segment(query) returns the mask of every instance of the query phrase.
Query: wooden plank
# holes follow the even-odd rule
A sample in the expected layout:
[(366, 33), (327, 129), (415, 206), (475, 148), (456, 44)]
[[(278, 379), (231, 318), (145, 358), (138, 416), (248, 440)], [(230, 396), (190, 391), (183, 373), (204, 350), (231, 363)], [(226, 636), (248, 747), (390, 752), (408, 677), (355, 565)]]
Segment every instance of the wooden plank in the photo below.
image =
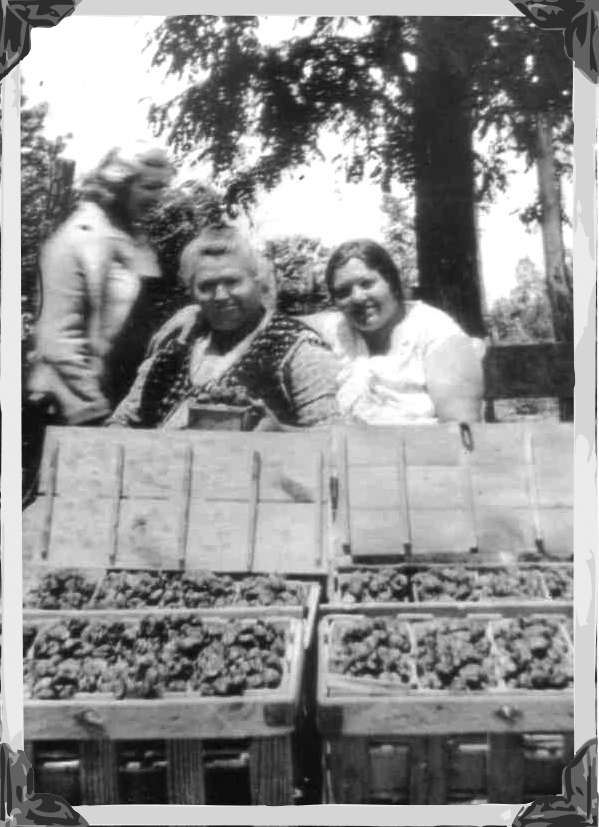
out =
[(24, 575), (26, 573), (29, 563), (39, 562), (41, 558), (42, 540), (42, 529), (44, 521), (44, 515), (46, 512), (46, 503), (49, 498), (47, 495), (39, 497), (30, 504), (24, 511), (22, 517), (22, 552)]
[[(351, 508), (351, 547), (352, 557), (361, 558), (384, 556), (404, 556), (404, 551), (402, 544), (402, 521), (397, 508), (387, 509), (369, 509)], [(412, 523), (412, 538), (414, 549), (418, 541), (417, 528)], [(412, 512), (412, 520), (415, 518)]]
[(486, 399), (515, 398), (525, 396), (537, 396), (574, 397), (574, 364), (572, 344), (550, 343), (548, 344), (493, 346), (488, 348), (483, 361)]
[(507, 511), (513, 508), (529, 508), (526, 471), (524, 464), (512, 464), (501, 466), (488, 464), (484, 465), (478, 464), (473, 456), (472, 467), (473, 492), (477, 507), (481, 505), (491, 506), (498, 510)]
[(118, 755), (116, 743), (103, 738), (97, 739), (89, 739), (89, 732), (88, 739), (80, 741), (80, 786), (82, 803), (89, 805), (106, 805), (119, 803), (118, 776)]
[(122, 567), (142, 567), (151, 569), (164, 568), (177, 568), (180, 557), (178, 542), (182, 517), (185, 507), (185, 501), (179, 496), (177, 500), (151, 499), (122, 500), (118, 530), (118, 548), (115, 562)]
[(505, 803), (520, 802), (524, 800), (526, 776), (525, 758), (521, 734), (506, 733), (506, 734), (492, 734), (488, 736), (488, 755), (487, 759), (488, 797), (489, 803)]
[(52, 473), (52, 452), (54, 444), (59, 447), (60, 457), (56, 490), (59, 495), (69, 496), (78, 492), (93, 497), (110, 497), (112, 493), (112, 476), (116, 461), (116, 442), (113, 436), (109, 437), (108, 432), (98, 428), (52, 427), (47, 430), (40, 469), (39, 493), (46, 493), (49, 489)]
[(574, 495), (574, 471), (573, 456), (540, 458), (537, 450), (535, 457), (535, 462), (539, 505), (543, 507), (573, 507)]
[(273, 702), (293, 709), (294, 703), (288, 695), (265, 692), (262, 699), (246, 696), (235, 698), (202, 698), (184, 695), (180, 698), (169, 697), (156, 700), (75, 699), (66, 701), (58, 700), (47, 701), (25, 700), (25, 724), (28, 737), (34, 740), (83, 740), (89, 738), (89, 726), (84, 721), (91, 713), (102, 722), (99, 727), (105, 739), (118, 740), (174, 739), (238, 738), (285, 734), (293, 730), (293, 725), (269, 726), (265, 721), (265, 707)]
[(154, 499), (171, 497), (174, 492), (180, 492), (185, 478), (186, 461), (186, 444), (175, 441), (168, 441), (159, 438), (129, 441), (123, 437), (123, 446), (125, 450), (125, 457), (123, 487), (123, 497), (135, 499), (145, 498)]
[(479, 549), (481, 555), (487, 554), (506, 553), (514, 557), (524, 552), (536, 551), (534, 521), (530, 507), (505, 509), (500, 501), (495, 504), (478, 502), (477, 522)]
[[(348, 735), (387, 736), (392, 733), (421, 736), (478, 733), (490, 731), (498, 734), (514, 732), (546, 732), (548, 719), (552, 721), (552, 727), (557, 731), (570, 730), (573, 725), (573, 692), (546, 691), (515, 694), (507, 692), (456, 695), (447, 693), (408, 693), (368, 698), (355, 695), (339, 696), (329, 699), (321, 697), (319, 701), (321, 727), (326, 736), (327, 716), (320, 713), (328, 707), (341, 708), (343, 712), (342, 733)], [(515, 710), (514, 718), (505, 719), (503, 708)]]
[(54, 502), (48, 560), (56, 566), (95, 566), (107, 564), (110, 551), (112, 516), (112, 502), (108, 499), (73, 495), (69, 497), (56, 497)]
[(290, 734), (276, 737), (256, 738), (252, 740), (249, 750), (249, 764), (252, 805), (293, 805), (294, 791), (293, 762), (293, 752)]
[(426, 466), (407, 466), (407, 480), (409, 501), (411, 510), (426, 509), (443, 509), (463, 508), (467, 505), (464, 500), (464, 494), (462, 486), (462, 469), (458, 466), (443, 466), (430, 464)]
[(246, 547), (246, 569), (249, 573), (254, 570), (254, 563), (256, 548), (258, 513), (258, 507), (260, 496), (260, 482), (262, 461), (259, 451), (253, 451), (250, 473), (251, 479), (251, 484), (249, 504), (249, 510), (248, 531)]
[(195, 500), (190, 504), (189, 530), (186, 557), (186, 565), (188, 569), (216, 569), (223, 572), (244, 570), (249, 514), (247, 502), (226, 502)]
[(314, 471), (320, 451), (326, 451), (329, 434), (326, 430), (289, 433), (243, 433), (195, 432), (194, 447), (195, 464), (193, 496), (226, 500), (245, 500), (249, 497), (250, 481), (247, 473), (252, 451), (259, 451), (263, 462), (262, 499), (285, 502), (306, 501), (306, 495), (312, 501), (316, 494), (314, 487)]
[(550, 555), (561, 556), (567, 558), (573, 554), (574, 532), (574, 513), (572, 508), (539, 508), (540, 523), (543, 532), (545, 551)]
[(397, 467), (390, 463), (385, 466), (350, 466), (348, 470), (349, 496), (352, 509), (387, 510), (394, 510), (399, 508), (400, 500), (400, 493)]
[(410, 804), (427, 804), (427, 779), (428, 757), (428, 739), (425, 737), (412, 738), (410, 745), (410, 768), (411, 766), (409, 789), (409, 800)]
[(258, 515), (254, 571), (307, 573), (324, 572), (324, 562), (318, 564), (319, 554), (319, 541), (317, 527), (317, 519), (319, 512), (318, 503), (310, 504), (297, 504), (261, 502)]
[(400, 530), (400, 538), (406, 558), (412, 557), (412, 535), (410, 519), (410, 498), (408, 480), (408, 471), (405, 442), (402, 438), (401, 446), (398, 452), (398, 476), (399, 498), (398, 511), (401, 525)]
[(428, 756), (426, 785), (427, 793), (427, 804), (445, 804), (447, 801), (447, 792), (449, 764), (447, 751), (446, 738), (436, 736), (428, 737)]
[(168, 804), (206, 804), (205, 776), (202, 741), (193, 739), (167, 739), (166, 745)]
[(396, 743), (393, 739), (391, 743), (371, 744), (369, 748), (369, 779), (368, 783), (369, 797), (373, 802), (382, 803), (381, 799), (386, 803), (408, 803), (410, 770), (411, 764), (408, 743)]
[[(471, 546), (472, 538), (472, 513), (466, 510), (448, 509), (419, 509), (411, 508), (411, 522), (414, 554), (420, 553), (424, 554), (442, 552), (468, 552)], [(482, 548), (481, 526), (479, 526), (479, 537), (478, 546)]]
[(355, 737), (334, 738), (330, 739), (329, 769), (333, 798), (331, 803), (344, 804), (361, 804), (368, 803), (368, 742), (366, 737)]
[(405, 445), (406, 460), (408, 467), (429, 465), (438, 466), (452, 466), (459, 465), (460, 461), (461, 441), (457, 430), (454, 424), (437, 424), (426, 426), (409, 426), (402, 429), (402, 434)]

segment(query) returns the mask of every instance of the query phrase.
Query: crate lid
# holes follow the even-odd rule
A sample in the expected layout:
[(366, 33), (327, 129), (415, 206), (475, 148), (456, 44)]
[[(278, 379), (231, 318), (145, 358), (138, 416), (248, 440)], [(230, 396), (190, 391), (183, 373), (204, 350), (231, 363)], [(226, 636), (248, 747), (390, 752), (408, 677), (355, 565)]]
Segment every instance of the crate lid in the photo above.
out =
[(46, 432), (37, 499), (23, 515), (24, 559), (45, 560), (56, 566), (114, 566), (138, 568), (183, 568), (228, 571), (278, 572), (300, 575), (324, 573), (326, 568), (328, 489), (325, 478), (325, 453), (328, 436), (322, 432), (305, 433), (163, 432), (159, 431), (53, 427)]
[(465, 432), (458, 424), (373, 429), (343, 428), (335, 436), (334, 461), (339, 479), (339, 495), (334, 529), (338, 559), (366, 562), (422, 558), (427, 559), (466, 558), (476, 551), (478, 560), (506, 561), (531, 553), (570, 557), (573, 547), (573, 426), (568, 423), (477, 424)]

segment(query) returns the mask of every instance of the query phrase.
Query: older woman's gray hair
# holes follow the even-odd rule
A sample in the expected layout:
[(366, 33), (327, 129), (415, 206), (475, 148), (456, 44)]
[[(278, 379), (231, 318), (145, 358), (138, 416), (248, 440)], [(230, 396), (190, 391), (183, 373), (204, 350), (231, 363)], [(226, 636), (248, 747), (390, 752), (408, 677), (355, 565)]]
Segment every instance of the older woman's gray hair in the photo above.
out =
[(263, 303), (266, 309), (274, 308), (276, 301), (276, 286), (273, 267), (236, 228), (230, 225), (221, 225), (206, 228), (186, 246), (181, 254), (179, 276), (184, 285), (190, 290), (194, 276), (216, 259), (231, 258), (260, 283), (264, 294)]
[(127, 146), (119, 146), (111, 148), (92, 171), (85, 176), (81, 183), (80, 194), (83, 199), (96, 202), (107, 211), (114, 214), (124, 209), (128, 193), (132, 184), (145, 176), (155, 176), (162, 173), (166, 182), (171, 180), (174, 174), (174, 169), (165, 150), (148, 142), (139, 140)]

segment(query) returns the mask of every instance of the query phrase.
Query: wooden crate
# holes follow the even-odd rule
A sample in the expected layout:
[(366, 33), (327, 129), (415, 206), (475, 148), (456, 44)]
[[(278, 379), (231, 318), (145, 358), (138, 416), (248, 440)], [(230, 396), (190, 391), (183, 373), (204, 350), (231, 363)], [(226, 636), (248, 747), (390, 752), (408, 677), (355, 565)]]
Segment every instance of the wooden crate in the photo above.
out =
[[(26, 733), (32, 756), (43, 742), (77, 742), (79, 754), (79, 786), (84, 804), (119, 803), (118, 764), (119, 742), (164, 741), (166, 746), (168, 803), (205, 803), (206, 791), (203, 755), (212, 742), (224, 743), (243, 740), (247, 743), (252, 804), (292, 804), (294, 797), (294, 762), (293, 739), (300, 711), (305, 643), (305, 625), (301, 618), (281, 613), (269, 619), (286, 627), (288, 644), (284, 678), (279, 688), (248, 691), (241, 696), (212, 697), (172, 692), (159, 699), (117, 699), (105, 695), (75, 696), (67, 700), (38, 700), (25, 696), (24, 712)], [(154, 610), (63, 612), (26, 612), (23, 621), (41, 628), (58, 618), (77, 616), (87, 619), (133, 619), (145, 616), (192, 615), (217, 623), (216, 614), (187, 610), (158, 611)], [(245, 614), (223, 608), (218, 619), (261, 617), (260, 610), (246, 609)]]
[[(337, 622), (347, 622), (350, 614), (326, 616), (321, 622), (319, 632), (318, 719), (323, 741), (323, 755), (327, 775), (326, 798), (330, 803), (365, 803), (386, 797), (395, 801), (413, 804), (446, 803), (451, 797), (468, 800), (479, 797), (494, 803), (506, 803), (523, 800), (527, 783), (538, 786), (538, 775), (526, 770), (526, 738), (547, 732), (564, 734), (568, 756), (572, 746), (574, 706), (572, 690), (515, 690), (504, 687), (482, 692), (461, 692), (442, 690), (403, 689), (366, 678), (336, 677), (329, 670), (328, 663), (331, 632)], [(427, 615), (415, 614), (416, 606), (401, 617), (409, 621), (431, 618), (427, 604)], [(502, 608), (493, 603), (495, 619), (503, 615)], [(533, 614), (547, 614), (537, 605)], [(470, 741), (477, 745), (475, 749), (464, 746)]]
[(338, 566), (354, 563), (396, 562), (467, 561), (506, 563), (531, 556), (570, 560), (573, 547), (573, 427), (567, 423), (542, 423), (528, 424), (472, 425), (468, 431), (456, 424), (372, 429), (345, 428), (335, 431), (331, 462), (336, 494), (333, 501), (335, 561)]
[(301, 577), (326, 577), (327, 568), (329, 495), (325, 456), (328, 438), (326, 433), (275, 434), (185, 431), (174, 433), (120, 429), (49, 428), (46, 435), (37, 498), (23, 514), (24, 561), (44, 559), (56, 566), (113, 566), (144, 569), (169, 568), (209, 569), (225, 572), (278, 572)]
[[(523, 613), (539, 611), (549, 614), (572, 615), (573, 600), (552, 598), (545, 577), (545, 572), (552, 570), (572, 575), (572, 565), (565, 563), (541, 563), (503, 566), (486, 563), (476, 566), (471, 559), (459, 567), (472, 573), (475, 577), (480, 573), (501, 571), (526, 572), (538, 573), (538, 583), (541, 593), (536, 597), (528, 599), (521, 597), (491, 598), (483, 601), (427, 600), (422, 597), (414, 581), (414, 575), (420, 572), (433, 573), (448, 569), (455, 569), (455, 566), (435, 563), (417, 565), (401, 564), (396, 566), (374, 565), (342, 567), (331, 572), (328, 591), (329, 599), (321, 608), (321, 615), (343, 612), (373, 615), (384, 613), (410, 613), (421, 610), (434, 615), (459, 617), (471, 614), (492, 614), (498, 607), (503, 615), (516, 616)], [(343, 597), (341, 586), (355, 572), (377, 573), (390, 571), (404, 574), (409, 580), (405, 602), (376, 600), (352, 603)]]

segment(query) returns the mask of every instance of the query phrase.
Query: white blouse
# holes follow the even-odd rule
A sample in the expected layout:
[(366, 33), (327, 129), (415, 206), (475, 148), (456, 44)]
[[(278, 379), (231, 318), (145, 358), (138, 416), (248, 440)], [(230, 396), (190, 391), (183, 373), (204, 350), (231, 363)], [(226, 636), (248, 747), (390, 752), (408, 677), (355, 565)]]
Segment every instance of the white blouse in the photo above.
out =
[(347, 419), (375, 425), (393, 425), (410, 422), (427, 423), (436, 421), (434, 406), (427, 392), (424, 357), (451, 337), (466, 335), (455, 321), (444, 312), (420, 301), (406, 302), (406, 316), (393, 330), (389, 351), (386, 355), (369, 355), (367, 346), (361, 334), (351, 327), (339, 311), (326, 312), (307, 318), (307, 322), (317, 329), (332, 348), (340, 363), (337, 400), (340, 414)]

